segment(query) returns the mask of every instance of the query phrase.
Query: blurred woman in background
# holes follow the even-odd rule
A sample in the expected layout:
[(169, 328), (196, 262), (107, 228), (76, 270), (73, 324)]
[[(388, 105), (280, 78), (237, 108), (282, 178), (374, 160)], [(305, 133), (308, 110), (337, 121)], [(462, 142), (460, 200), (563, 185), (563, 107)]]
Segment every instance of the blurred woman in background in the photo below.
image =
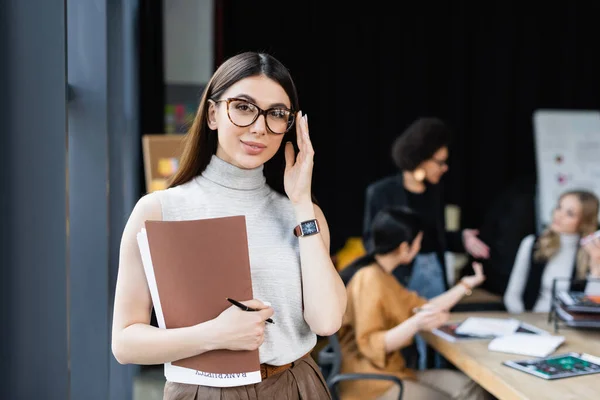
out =
[[(410, 345), (418, 331), (435, 329), (448, 321), (450, 309), (466, 294), (485, 280), (480, 264), (474, 263), (475, 275), (465, 277), (454, 287), (430, 300), (419, 296), (416, 292), (408, 290), (391, 275), (396, 268), (405, 268), (419, 252), (423, 236), (421, 217), (405, 207), (383, 209), (375, 217), (372, 224), (373, 250), (343, 270), (340, 275), (347, 286), (348, 302), (342, 325), (338, 333), (342, 355), (341, 373), (374, 373), (394, 375), (403, 380), (403, 399), (459, 399), (464, 400), (489, 398), (484, 390), (460, 371), (448, 369), (439, 369), (415, 371), (408, 367), (400, 350)], [(374, 380), (356, 380), (342, 382), (340, 388), (343, 399), (398, 399), (399, 387), (390, 381)]]
[(573, 190), (562, 194), (554, 211), (552, 223), (539, 237), (533, 234), (526, 236), (521, 242), (504, 296), (504, 304), (509, 312), (518, 313), (525, 311), (546, 312), (550, 311), (552, 300), (552, 286), (555, 278), (566, 278), (557, 282), (557, 290), (575, 289), (569, 282), (569, 278), (576, 280), (586, 279), (591, 274), (600, 276), (600, 269), (596, 263), (590, 260), (591, 249), (594, 243), (589, 244), (587, 250), (580, 245), (581, 238), (588, 236), (598, 229), (599, 200), (594, 194), (588, 191)]
[[(420, 252), (415, 258), (410, 276), (406, 277), (398, 276), (399, 280), (426, 298), (431, 298), (447, 290), (445, 255), (446, 251), (461, 252), (466, 251), (474, 257), (484, 259), (489, 257), (489, 247), (477, 237), (479, 231), (470, 229), (454, 232), (447, 232), (445, 226), (445, 208), (441, 180), (448, 169), (449, 146), (451, 133), (447, 125), (438, 118), (427, 117), (418, 119), (409, 126), (394, 142), (392, 152), (393, 161), (399, 169), (399, 173), (384, 178), (369, 185), (366, 190), (365, 208), (363, 226), (363, 241), (367, 252), (373, 250), (371, 225), (374, 215), (386, 206), (407, 206), (414, 210), (421, 216), (423, 223), (423, 238)], [(407, 271), (398, 271), (400, 276)]]
[[(451, 130), (441, 119), (430, 117), (416, 119), (395, 141), (392, 150), (392, 157), (399, 170), (397, 174), (383, 178), (369, 185), (366, 190), (363, 235), (364, 246), (367, 252), (372, 251), (374, 247), (372, 239), (372, 221), (375, 214), (384, 207), (393, 206), (408, 206), (420, 215), (423, 225), (423, 237), (420, 250), (409, 268), (398, 268), (393, 273), (399, 281), (425, 298), (433, 298), (448, 289), (447, 271), (445, 257), (447, 251), (461, 253), (466, 251), (476, 259), (488, 259), (490, 250), (488, 246), (478, 238), (478, 231), (473, 229), (451, 232), (446, 230), (445, 221), (445, 208), (441, 179), (448, 170), (449, 145), (451, 138)], [(426, 343), (417, 336), (417, 345), (420, 355), (420, 369), (427, 368), (429, 358)], [(434, 362), (438, 366), (443, 365), (443, 360), (437, 355)]]

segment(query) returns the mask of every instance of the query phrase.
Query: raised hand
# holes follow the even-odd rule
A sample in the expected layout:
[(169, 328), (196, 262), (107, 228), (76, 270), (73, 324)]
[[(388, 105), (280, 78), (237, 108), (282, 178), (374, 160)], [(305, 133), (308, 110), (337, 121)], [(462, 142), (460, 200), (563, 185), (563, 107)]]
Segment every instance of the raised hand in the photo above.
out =
[(477, 237), (480, 231), (473, 229), (463, 229), (463, 241), (465, 248), (469, 254), (476, 258), (486, 259), (489, 258), (490, 251), (488, 246), (482, 241)]
[(244, 311), (233, 305), (222, 312), (214, 321), (222, 343), (220, 347), (232, 350), (255, 350), (263, 343), (264, 339), (265, 321), (274, 314), (274, 310), (259, 300), (254, 300), (240, 302), (259, 311), (256, 312)]
[(590, 258), (590, 273), (592, 277), (596, 278), (600, 278), (600, 233), (595, 235), (591, 235), (583, 239), (583, 249), (589, 254)]
[(475, 262), (472, 264), (475, 274), (462, 278), (462, 281), (466, 284), (471, 288), (475, 288), (485, 281), (486, 278), (483, 272), (483, 266), (479, 263)]
[(294, 148), (291, 142), (286, 143), (285, 153), (286, 165), (284, 176), (284, 188), (287, 195), (293, 204), (298, 204), (303, 202), (312, 203), (311, 191), (314, 151), (309, 135), (307, 117), (299, 111), (297, 115), (296, 125), (297, 143), (299, 151), (296, 157)]

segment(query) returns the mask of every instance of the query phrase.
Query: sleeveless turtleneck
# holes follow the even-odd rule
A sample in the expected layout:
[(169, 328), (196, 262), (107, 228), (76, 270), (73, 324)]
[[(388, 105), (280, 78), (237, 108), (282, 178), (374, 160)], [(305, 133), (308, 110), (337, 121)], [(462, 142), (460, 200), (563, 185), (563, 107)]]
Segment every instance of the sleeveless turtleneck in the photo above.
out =
[(274, 309), (275, 324), (266, 324), (265, 339), (259, 350), (260, 362), (275, 365), (281, 365), (294, 361), (309, 352), (316, 345), (316, 336), (310, 329), (303, 316), (303, 308), (300, 261), (298, 239), (292, 234), (296, 223), (294, 211), (288, 198), (274, 191), (267, 185), (262, 166), (254, 169), (237, 168), (214, 155), (204, 172), (187, 183), (155, 193), (161, 201), (163, 220), (189, 220), (244, 215), (246, 219), (252, 282), (254, 297), (271, 305)]
[[(552, 285), (554, 278), (570, 278), (574, 272), (576, 255), (580, 236), (577, 234), (570, 234), (560, 233), (560, 247), (557, 253), (548, 260), (544, 268), (540, 284), (539, 294), (535, 303), (532, 311), (537, 312), (548, 312), (551, 306), (552, 298), (551, 294), (552, 290)], [(536, 236), (532, 234), (524, 238), (517, 253), (506, 291), (504, 295), (504, 303), (508, 311), (512, 313), (519, 313), (525, 311), (525, 306), (523, 300), (523, 295), (527, 285), (533, 284), (527, 280), (531, 264), (530, 260), (535, 242)], [(563, 281), (557, 283), (557, 290), (567, 290), (569, 286), (569, 281)]]
[[(538, 299), (533, 310), (535, 312), (547, 312), (551, 309), (552, 297), (551, 295), (554, 278), (560, 277), (563, 278), (570, 278), (574, 272), (575, 266), (576, 255), (578, 248), (580, 236), (577, 234), (570, 234), (560, 233), (560, 247), (558, 252), (550, 259), (546, 265), (542, 279), (542, 285)], [(560, 282), (556, 284), (558, 290), (568, 290), (568, 282)]]

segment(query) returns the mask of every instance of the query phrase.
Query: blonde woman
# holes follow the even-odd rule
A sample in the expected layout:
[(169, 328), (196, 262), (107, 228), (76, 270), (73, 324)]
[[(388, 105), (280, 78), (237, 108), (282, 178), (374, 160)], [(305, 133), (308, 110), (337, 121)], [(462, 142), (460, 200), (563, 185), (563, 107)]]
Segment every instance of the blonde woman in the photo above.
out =
[[(556, 208), (553, 213), (552, 223), (539, 237), (535, 235), (529, 235), (523, 239), (519, 248), (504, 297), (504, 303), (508, 311), (512, 313), (519, 313), (524, 311), (545, 312), (550, 310), (552, 301), (551, 294), (554, 278), (586, 279), (589, 275), (591, 270), (589, 253), (580, 246), (580, 239), (591, 234), (598, 229), (598, 222), (599, 200), (592, 192), (580, 190), (574, 190), (563, 193), (560, 197)], [(569, 289), (569, 281), (559, 282), (558, 290), (564, 290)]]

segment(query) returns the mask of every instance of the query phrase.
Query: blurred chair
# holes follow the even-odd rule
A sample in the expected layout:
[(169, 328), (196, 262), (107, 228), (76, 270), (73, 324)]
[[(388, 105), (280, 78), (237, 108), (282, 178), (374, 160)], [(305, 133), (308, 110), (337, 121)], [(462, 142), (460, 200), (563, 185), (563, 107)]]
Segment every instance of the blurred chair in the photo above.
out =
[[(480, 229), (480, 238), (490, 246), (490, 258), (486, 260), (481, 260), (486, 278), (482, 285), (473, 291), (473, 296), (465, 297), (452, 311), (506, 311), (503, 301), (503, 296), (511, 274), (515, 257), (522, 239), (529, 234), (536, 232), (535, 219), (535, 212), (536, 180), (535, 175), (523, 175), (513, 181), (501, 192), (497, 195), (495, 200), (485, 213)], [(471, 264), (474, 259), (470, 256), (458, 274), (458, 278), (474, 273)]]
[(393, 375), (361, 373), (340, 373), (341, 367), (341, 348), (336, 334), (329, 336), (329, 344), (319, 352), (318, 359), (318, 363), (325, 378), (333, 399), (334, 400), (339, 400), (340, 398), (337, 392), (337, 386), (341, 381), (356, 380), (386, 380), (391, 381), (400, 387), (399, 400), (403, 399), (403, 384), (401, 379)]
[[(325, 378), (333, 399), (338, 400), (337, 386), (341, 381), (366, 379), (377, 380), (390, 380), (400, 386), (400, 391), (398, 399), (402, 399), (403, 391), (403, 385), (401, 379), (393, 375), (360, 373), (340, 373), (342, 360), (341, 347), (336, 333), (326, 338), (329, 340), (317, 353), (317, 362)], [(342, 255), (340, 263), (335, 265), (339, 273), (348, 265), (357, 258), (365, 254), (365, 250), (362, 244), (362, 239), (350, 237), (347, 241), (343, 249), (337, 253)], [(407, 361), (407, 366), (412, 365), (416, 365), (418, 357), (415, 346), (406, 349), (405, 358)]]
[(338, 271), (341, 271), (351, 263), (360, 257), (366, 254), (366, 251), (363, 245), (362, 238), (360, 237), (349, 237), (346, 241), (343, 248), (338, 251), (334, 256), (335, 266)]
[[(516, 179), (497, 195), (495, 200), (486, 211), (480, 229), (480, 237), (490, 248), (490, 258), (482, 261), (484, 272), (487, 278), (479, 288), (502, 297), (505, 291), (512, 271), (514, 260), (522, 239), (529, 234), (536, 232), (535, 221), (535, 206), (534, 201), (536, 188), (534, 175), (524, 175)], [(471, 263), (472, 257), (471, 256), (460, 273), (461, 277), (472, 273)]]

